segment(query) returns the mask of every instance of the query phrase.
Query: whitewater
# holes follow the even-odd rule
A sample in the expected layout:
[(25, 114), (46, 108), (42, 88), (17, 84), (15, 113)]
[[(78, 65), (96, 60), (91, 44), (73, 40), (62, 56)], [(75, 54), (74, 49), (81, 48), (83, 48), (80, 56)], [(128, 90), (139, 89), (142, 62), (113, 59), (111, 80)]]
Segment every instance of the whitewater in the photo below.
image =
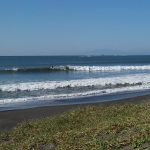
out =
[(52, 102), (56, 100), (60, 100), (65, 102), (65, 100), (77, 98), (108, 95), (120, 93), (126, 93), (139, 92), (146, 91), (150, 90), (150, 56), (93, 56), (89, 57), (71, 56), (47, 56), (40, 57), (35, 56), (31, 57), (0, 57), (0, 107), (4, 107), (7, 103), (7, 107), (10, 104), (16, 105), (21, 102), (23, 106), (24, 105), (29, 102), (36, 102), (40, 101), (42, 102), (47, 101)]
[[(50, 100), (66, 98), (70, 98), (87, 96), (98, 95), (110, 94), (116, 92), (122, 92), (140, 90), (150, 89), (150, 76), (146, 74), (140, 74), (136, 75), (129, 75), (117, 77), (107, 77), (101, 78), (83, 79), (78, 80), (62, 81), (52, 81), (36, 82), (20, 83), (10, 84), (6, 84), (0, 85), (0, 90), (1, 96), (4, 92), (8, 95), (12, 92), (16, 93), (18, 96), (20, 92), (23, 96), (23, 91), (25, 97), (19, 98), (6, 98), (0, 99), (0, 103), (2, 104), (7, 103), (11, 103), (25, 101), (31, 101), (36, 99), (39, 100)], [(37, 92), (41, 92), (39, 91), (43, 91), (44, 95), (38, 96), (28, 96), (27, 91), (28, 93)], [(50, 90), (53, 90), (53, 94), (48, 94), (52, 91)], [(70, 93), (66, 92), (70, 89)], [(81, 89), (82, 87), (82, 91), (77, 89)], [(59, 92), (57, 94), (57, 92), (59, 88)], [(63, 93), (60, 92), (62, 89)]]
[(96, 71), (108, 72), (115, 71), (113, 72), (118, 71), (137, 71), (146, 70), (150, 70), (150, 65), (133, 65), (123, 66), (125, 65), (121, 66), (120, 65), (112, 66), (74, 66), (68, 65), (66, 66), (57, 66), (41, 67), (25, 67), (15, 68), (17, 67), (13, 68), (0, 68), (0, 73), (19, 73), (23, 72), (21, 73), (30, 72), (53, 72), (58, 71), (56, 72), (61, 71), (59, 72), (64, 71), (85, 71), (89, 72)]

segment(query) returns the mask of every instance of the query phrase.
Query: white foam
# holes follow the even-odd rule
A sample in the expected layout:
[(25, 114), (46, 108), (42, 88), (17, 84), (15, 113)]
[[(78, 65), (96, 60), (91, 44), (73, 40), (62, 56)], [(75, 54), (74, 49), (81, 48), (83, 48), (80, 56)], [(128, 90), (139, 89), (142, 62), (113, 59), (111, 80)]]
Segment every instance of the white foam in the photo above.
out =
[(47, 90), (59, 88), (76, 87), (96, 86), (105, 86), (109, 84), (114, 85), (120, 84), (124, 84), (128, 83), (129, 84), (133, 84), (142, 83), (142, 86), (146, 86), (145, 85), (149, 86), (150, 84), (150, 75), (148, 74), (140, 74), (132, 75), (134, 74), (130, 75), (129, 75), (117, 77), (109, 77), (85, 79), (76, 80), (64, 81), (52, 81), (36, 82), (18, 83), (10, 84), (6, 84), (0, 85), (0, 90), (3, 91), (11, 92), (16, 91), (23, 91), (27, 90), (31, 91), (36, 90)]
[(13, 98), (0, 100), (0, 105), (6, 104), (13, 103), (32, 101), (50, 100), (52, 101), (54, 100), (65, 99), (79, 97), (84, 97), (98, 95), (113, 94), (111, 93), (122, 92), (132, 91), (143, 90), (150, 89), (150, 86), (144, 85), (145, 86), (140, 86), (128, 87), (130, 88), (126, 87), (118, 88), (110, 89), (106, 89), (104, 94), (104, 90), (97, 90), (85, 92), (79, 93), (63, 94), (51, 95), (47, 95), (35, 97), (31, 97), (19, 98)]
[(4, 69), (7, 71), (16, 71), (17, 73), (18, 69), (18, 68), (15, 67), (10, 69)]
[[(136, 71), (140, 70), (138, 71), (145, 70), (150, 70), (150, 65), (126, 65), (125, 67), (125, 65), (107, 66), (75, 66), (69, 65), (67, 66), (56, 66), (45, 68), (44, 66), (43, 70), (44, 70), (49, 68), (49, 72), (51, 70), (56, 71), (54, 70), (60, 71), (58, 70), (63, 71), (80, 71), (93, 72), (97, 71), (102, 72), (109, 72), (128, 71), (132, 71), (136, 70)], [(0, 70), (3, 71), (10, 71), (17, 72), (18, 70), (27, 71), (31, 71), (32, 73), (32, 69), (36, 69), (36, 71), (38, 71), (38, 68), (8, 68), (10, 69)], [(39, 67), (39, 71), (41, 71), (42, 67), (40, 69)]]
[[(21, 91), (30, 90), (31, 92), (35, 90), (44, 90), (62, 88), (77, 87), (75, 88), (81, 87), (94, 86), (98, 86), (102, 87), (98, 90), (96, 89), (94, 90), (84, 91), (76, 93), (60, 94), (54, 94), (41, 96), (35, 97), (14, 98), (10, 98), (0, 99), (0, 104), (12, 103), (19, 102), (23, 102), (37, 100), (48, 100), (61, 99), (79, 97), (97, 95), (101, 95), (119, 92), (141, 90), (150, 89), (150, 75), (142, 73), (143, 74), (133, 74), (115, 77), (106, 77), (100, 78), (82, 79), (78, 80), (62, 81), (52, 81), (36, 82), (18, 83), (10, 84), (6, 84), (0, 85), (0, 91), (2, 92), (6, 91), (7, 92)], [(109, 85), (109, 84), (114, 85), (115, 88), (103, 88), (104, 86)], [(118, 86), (118, 88), (117, 88), (116, 84), (127, 84), (126, 86), (122, 87)]]
[(69, 68), (70, 69), (78, 71), (89, 71), (87, 72), (92, 71), (103, 71), (101, 72), (110, 71), (121, 71), (126, 70), (124, 71), (130, 70), (128, 71), (137, 70), (150, 70), (150, 65), (140, 65), (138, 66), (68, 66)]

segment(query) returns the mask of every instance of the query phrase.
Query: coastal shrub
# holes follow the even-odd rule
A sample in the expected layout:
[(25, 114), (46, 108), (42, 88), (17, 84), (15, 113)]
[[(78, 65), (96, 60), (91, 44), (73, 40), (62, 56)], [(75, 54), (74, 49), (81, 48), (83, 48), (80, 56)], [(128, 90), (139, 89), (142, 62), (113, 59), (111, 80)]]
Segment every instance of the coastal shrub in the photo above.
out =
[(117, 104), (106, 106), (90, 106), (78, 108), (72, 111), (57, 117), (51, 117), (30, 122), (25, 122), (18, 125), (15, 129), (10, 132), (0, 134), (0, 149), (3, 150), (14, 150), (31, 149), (29, 150), (41, 149), (72, 150), (115, 150), (119, 149), (123, 150), (132, 149), (150, 149), (150, 101), (141, 103), (137, 104), (130, 103), (124, 104)]

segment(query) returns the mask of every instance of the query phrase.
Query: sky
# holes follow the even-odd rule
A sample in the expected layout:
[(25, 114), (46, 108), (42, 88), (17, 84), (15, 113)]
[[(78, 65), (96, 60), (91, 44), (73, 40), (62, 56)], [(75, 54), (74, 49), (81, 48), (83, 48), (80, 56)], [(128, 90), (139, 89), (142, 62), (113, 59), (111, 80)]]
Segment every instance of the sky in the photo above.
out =
[(109, 55), (146, 55), (150, 54), (150, 0), (0, 0), (0, 56), (9, 55), (79, 55), (102, 55), (100, 54)]

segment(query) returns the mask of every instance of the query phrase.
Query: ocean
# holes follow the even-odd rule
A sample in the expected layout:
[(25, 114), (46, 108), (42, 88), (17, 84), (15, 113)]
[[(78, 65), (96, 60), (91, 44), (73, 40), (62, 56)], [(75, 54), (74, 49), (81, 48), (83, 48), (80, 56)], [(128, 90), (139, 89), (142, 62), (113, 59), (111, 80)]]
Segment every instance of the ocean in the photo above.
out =
[(94, 96), (100, 96), (123, 93), (142, 92), (150, 90), (150, 56), (8, 56), (1, 56), (0, 59), (0, 109), (6, 106), (8, 107), (15, 106), (18, 104), (26, 105), (28, 103), (44, 102), (65, 101), (70, 100), (76, 98), (84, 98)]

